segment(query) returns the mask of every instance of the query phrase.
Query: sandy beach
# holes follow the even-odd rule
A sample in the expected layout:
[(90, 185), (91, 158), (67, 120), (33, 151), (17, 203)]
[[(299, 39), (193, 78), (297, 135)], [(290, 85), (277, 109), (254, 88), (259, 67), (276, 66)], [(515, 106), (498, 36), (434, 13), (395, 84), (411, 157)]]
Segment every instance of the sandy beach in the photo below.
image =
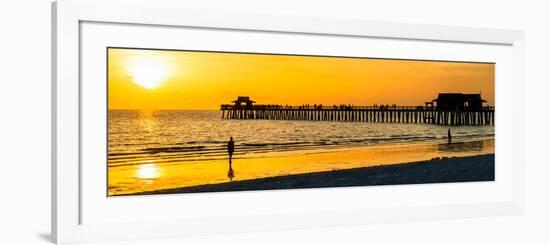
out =
[(333, 187), (340, 187), (386, 185), (406, 184), (439, 183), (477, 181), (494, 181), (494, 154), (476, 156), (447, 158), (407, 163), (338, 170), (264, 178), (260, 179), (237, 181), (227, 183), (203, 185), (155, 191), (136, 193), (137, 195), (214, 192), (260, 190)]
[[(336, 149), (319, 151), (315, 150), (258, 154), (237, 157), (233, 159), (230, 172), (228, 160), (158, 163), (152, 162), (123, 166), (109, 167), (109, 196), (136, 194), (174, 193), (220, 191), (301, 188), (337, 186), (377, 185), (394, 184), (471, 181), (493, 180), (494, 175), (494, 138), (477, 141), (448, 143), (432, 143), (389, 145)], [(436, 158), (446, 159), (429, 161)]]

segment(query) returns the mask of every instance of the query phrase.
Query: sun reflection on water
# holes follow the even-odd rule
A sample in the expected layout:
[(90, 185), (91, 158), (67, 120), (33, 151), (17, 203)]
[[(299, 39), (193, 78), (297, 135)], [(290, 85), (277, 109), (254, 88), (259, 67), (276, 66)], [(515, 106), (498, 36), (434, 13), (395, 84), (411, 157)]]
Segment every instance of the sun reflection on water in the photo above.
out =
[(139, 167), (137, 171), (137, 177), (141, 179), (154, 179), (158, 177), (159, 175), (158, 167), (154, 164), (146, 164), (139, 166)]

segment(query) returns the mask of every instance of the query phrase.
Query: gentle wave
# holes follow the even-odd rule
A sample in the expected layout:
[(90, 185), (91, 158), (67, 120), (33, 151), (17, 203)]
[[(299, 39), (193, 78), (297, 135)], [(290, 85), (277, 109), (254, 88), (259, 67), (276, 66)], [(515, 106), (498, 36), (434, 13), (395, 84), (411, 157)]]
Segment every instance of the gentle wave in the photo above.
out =
[[(235, 140), (236, 148), (236, 157), (257, 157), (263, 153), (274, 153), (293, 154), (298, 151), (309, 150), (319, 150), (387, 144), (395, 144), (434, 141), (444, 141), (447, 136), (448, 127), (424, 124), (375, 123), (353, 122), (264, 120), (225, 120), (220, 118), (219, 111), (109, 111), (108, 166), (161, 162), (175, 162), (216, 160), (227, 157), (226, 143), (231, 135)], [(487, 137), (494, 137), (494, 126), (479, 126), (452, 127), (453, 141), (470, 140)]]
[[(227, 151), (225, 142), (221, 141), (210, 141), (208, 145), (153, 147), (143, 148), (136, 151), (128, 152), (109, 152), (109, 166), (120, 166), (154, 162), (184, 162), (218, 160), (227, 158)], [(236, 145), (235, 157), (237, 158), (260, 153), (283, 152), (287, 152), (309, 150), (332, 149), (346, 147), (357, 147), (373, 145), (403, 143), (435, 141), (444, 139), (447, 137), (439, 136), (394, 135), (389, 137), (375, 137), (359, 139), (353, 139), (333, 141), (326, 140), (318, 141), (309, 141), (278, 143), (274, 142), (252, 143), (244, 143)], [(463, 139), (482, 138), (491, 137), (495, 135), (491, 133), (489, 134), (463, 134), (454, 136), (455, 141), (459, 141)], [(184, 145), (206, 143), (208, 142), (183, 142)]]

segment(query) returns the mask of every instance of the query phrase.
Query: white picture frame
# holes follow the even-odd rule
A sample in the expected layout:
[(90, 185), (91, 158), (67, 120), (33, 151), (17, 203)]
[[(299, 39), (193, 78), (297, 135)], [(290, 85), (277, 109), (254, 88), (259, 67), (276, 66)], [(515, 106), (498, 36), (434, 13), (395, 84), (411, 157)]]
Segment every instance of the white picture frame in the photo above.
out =
[[(58, 245), (65, 243), (159, 238), (206, 234), (211, 234), (363, 224), (368, 224), (520, 214), (524, 212), (524, 82), (523, 77), (524, 35), (523, 31), (476, 28), (350, 20), (341, 20), (291, 16), (272, 16), (249, 13), (228, 13), (186, 10), (184, 2), (168, 0), (159, 1), (137, 0), (132, 1), (82, 0), (60, 0), (52, 4), (52, 197), (52, 238)], [(397, 207), (379, 208), (358, 208), (326, 211), (281, 213), (272, 212), (260, 215), (237, 215), (229, 219), (220, 215), (208, 217), (141, 222), (86, 224), (82, 222), (83, 196), (82, 192), (81, 143), (82, 108), (80, 96), (83, 92), (80, 83), (82, 33), (81, 24), (86, 23), (113, 23), (139, 25), (202, 28), (216, 30), (233, 30), (274, 33), (292, 33), (306, 35), (379, 38), (401, 40), (422, 40), (453, 43), (465, 43), (509, 46), (512, 53), (509, 90), (514, 92), (514, 102), (507, 112), (511, 117), (509, 134), (510, 144), (510, 180), (505, 193), (492, 201), (470, 202), (466, 199), (462, 202), (428, 205), (403, 204)]]

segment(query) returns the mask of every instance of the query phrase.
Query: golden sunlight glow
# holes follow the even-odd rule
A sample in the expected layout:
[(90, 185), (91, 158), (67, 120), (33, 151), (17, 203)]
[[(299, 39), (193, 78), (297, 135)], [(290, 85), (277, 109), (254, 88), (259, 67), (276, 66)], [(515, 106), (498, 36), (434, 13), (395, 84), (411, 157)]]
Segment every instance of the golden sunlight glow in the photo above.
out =
[(168, 65), (162, 60), (158, 58), (154, 57), (144, 57), (140, 58), (137, 58), (129, 65), (128, 70), (132, 77), (132, 81), (137, 84), (145, 88), (149, 89), (153, 89), (158, 87), (164, 80), (167, 76), (168, 72)]
[(142, 179), (150, 179), (157, 178), (158, 176), (158, 168), (153, 164), (146, 164), (144, 165), (140, 165), (138, 170), (137, 171), (137, 176)]
[(237, 96), (249, 96), (259, 104), (287, 104), (291, 105), (314, 104), (350, 104), (366, 106), (376, 104), (394, 104), (406, 106), (424, 105), (424, 102), (434, 99), (438, 93), (480, 93), (489, 105), (494, 105), (494, 80), (495, 64), (381, 59), (275, 55), (211, 52), (108, 48), (108, 85), (109, 109), (166, 110), (217, 110), (221, 104), (232, 102)]
[[(238, 173), (238, 180), (256, 179), (275, 176), (281, 173), (294, 174), (299, 174), (339, 169), (345, 169), (420, 161), (444, 155), (448, 157), (460, 157), (473, 155), (494, 153), (494, 139), (483, 140), (482, 147), (479, 152), (471, 151), (460, 151), (444, 152), (440, 151), (440, 146), (429, 144), (417, 144), (403, 145), (398, 147), (389, 144), (365, 148), (352, 148), (345, 150), (330, 151), (319, 154), (300, 154), (285, 156), (270, 157), (271, 152), (257, 158), (239, 159), (238, 164), (233, 165), (234, 171)], [(109, 190), (109, 195), (125, 194), (151, 190), (166, 189), (197, 185), (222, 183), (230, 180), (224, 176), (228, 169), (228, 163), (226, 159), (211, 161), (196, 161), (191, 169), (188, 164), (164, 164), (154, 165), (148, 164), (145, 169), (154, 168), (162, 168), (162, 177), (157, 177), (151, 185), (144, 185), (140, 182), (133, 182), (132, 175), (120, 168), (109, 169), (109, 186), (126, 186), (125, 190)], [(136, 168), (141, 170), (145, 167), (138, 164), (126, 167), (131, 169)]]

